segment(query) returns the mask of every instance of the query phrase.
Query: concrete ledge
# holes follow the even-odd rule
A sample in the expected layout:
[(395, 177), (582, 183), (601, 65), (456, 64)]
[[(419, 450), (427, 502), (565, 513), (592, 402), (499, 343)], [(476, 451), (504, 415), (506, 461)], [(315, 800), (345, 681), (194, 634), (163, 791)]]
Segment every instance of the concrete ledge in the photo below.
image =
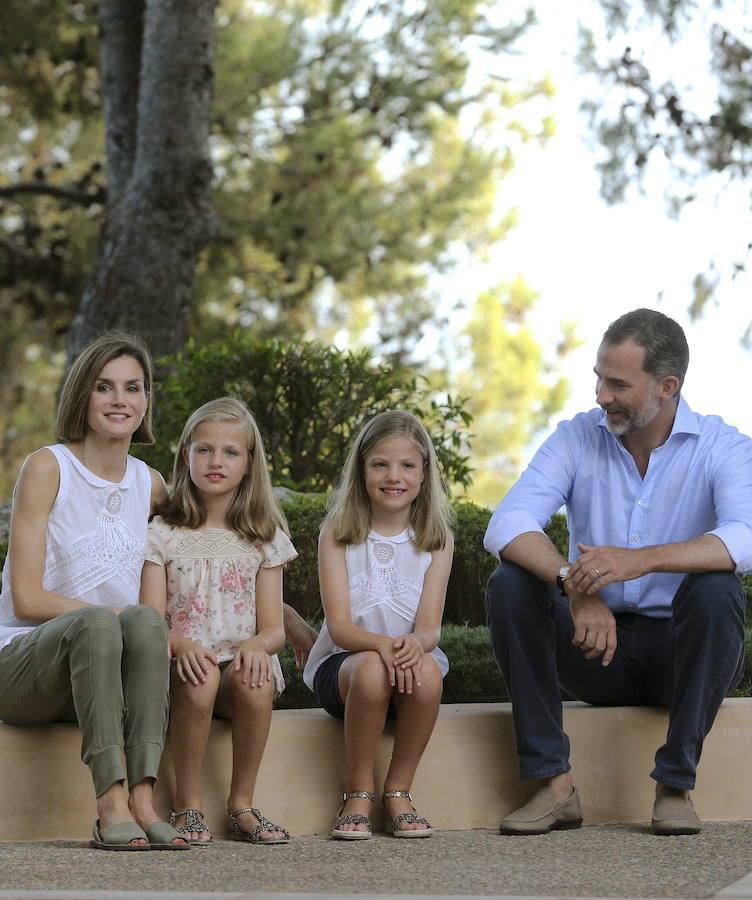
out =
[[(531, 786), (519, 782), (510, 704), (444, 705), (414, 785), (417, 806), (440, 829), (467, 829), (497, 826), (501, 816), (526, 800)], [(0, 840), (87, 839), (96, 813), (88, 770), (80, 761), (80, 737), (76, 726), (60, 724), (22, 728), (0, 724)], [(655, 785), (649, 778), (655, 751), (665, 739), (666, 711), (640, 707), (593, 708), (581, 703), (565, 703), (564, 721), (572, 744), (572, 763), (588, 824), (644, 822), (649, 819)], [(275, 711), (255, 797), (255, 805), (298, 835), (327, 832), (342, 790), (343, 754), (342, 725), (319, 710)], [(699, 815), (707, 821), (752, 820), (752, 698), (725, 700), (704, 749), (694, 799)], [(229, 723), (215, 720), (204, 765), (204, 803), (208, 824), (222, 834), (225, 828), (225, 803), (230, 777), (231, 751)], [(161, 809), (167, 810), (174, 779), (168, 742), (161, 768), (157, 794)], [(392, 740), (389, 734), (382, 736), (377, 759), (377, 785), (384, 779)]]

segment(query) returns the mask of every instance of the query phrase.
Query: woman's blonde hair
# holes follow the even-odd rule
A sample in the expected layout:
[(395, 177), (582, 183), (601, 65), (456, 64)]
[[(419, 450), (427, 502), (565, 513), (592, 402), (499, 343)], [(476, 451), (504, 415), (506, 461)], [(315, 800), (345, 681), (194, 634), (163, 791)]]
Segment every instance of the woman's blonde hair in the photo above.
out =
[(144, 388), (147, 399), (147, 408), (142, 421), (132, 436), (131, 442), (141, 444), (153, 444), (155, 440), (152, 428), (152, 395), (153, 367), (149, 350), (139, 335), (118, 331), (111, 331), (104, 333), (84, 347), (74, 362), (62, 388), (56, 419), (55, 428), (58, 440), (66, 443), (83, 441), (88, 429), (88, 411), (89, 401), (98, 377), (105, 366), (113, 360), (125, 356), (133, 358), (142, 367)]
[(169, 497), (156, 511), (168, 524), (198, 528), (205, 523), (207, 516), (206, 508), (200, 493), (191, 479), (188, 464), (185, 459), (196, 429), (205, 422), (229, 422), (244, 425), (249, 456), (249, 467), (235, 493), (227, 514), (228, 523), (233, 531), (250, 541), (272, 541), (277, 527), (289, 534), (286, 520), (274, 496), (261, 436), (257, 425), (250, 411), (242, 401), (228, 396), (207, 402), (190, 415), (184, 427), (175, 456), (172, 482)]
[(347, 544), (358, 544), (364, 542), (371, 528), (371, 508), (365, 485), (365, 459), (379, 443), (403, 436), (412, 440), (422, 457), (424, 468), (424, 478), (418, 495), (411, 505), (409, 525), (413, 532), (415, 544), (422, 550), (429, 551), (440, 549), (445, 545), (451, 529), (452, 516), (445, 488), (440, 478), (435, 450), (431, 439), (421, 421), (407, 411), (393, 410), (380, 413), (366, 423), (358, 435), (349, 453), (325, 523), (329, 525), (335, 538)]

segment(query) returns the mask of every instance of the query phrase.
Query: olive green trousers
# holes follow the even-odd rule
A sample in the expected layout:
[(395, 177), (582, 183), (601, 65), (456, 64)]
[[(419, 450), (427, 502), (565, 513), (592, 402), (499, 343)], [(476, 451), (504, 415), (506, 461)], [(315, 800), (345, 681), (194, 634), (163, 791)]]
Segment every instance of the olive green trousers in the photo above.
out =
[(126, 777), (130, 787), (157, 775), (168, 720), (169, 674), (166, 625), (155, 609), (147, 606), (129, 606), (118, 615), (108, 608), (90, 606), (62, 614), (0, 648), (0, 720), (10, 725), (32, 725), (63, 721), (78, 723), (82, 734), (82, 759), (90, 769), (97, 797)]

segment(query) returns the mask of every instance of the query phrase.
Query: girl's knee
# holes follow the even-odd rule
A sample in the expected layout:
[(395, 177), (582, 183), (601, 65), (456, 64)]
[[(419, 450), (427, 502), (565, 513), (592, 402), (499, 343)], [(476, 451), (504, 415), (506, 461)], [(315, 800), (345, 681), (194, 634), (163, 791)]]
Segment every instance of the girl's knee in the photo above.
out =
[(349, 692), (355, 691), (360, 697), (380, 700), (390, 697), (391, 689), (386, 668), (379, 654), (374, 651), (363, 651), (353, 655), (348, 662), (350, 666)]
[(218, 668), (212, 666), (205, 682), (194, 684), (190, 681), (183, 682), (173, 671), (173, 681), (171, 689), (173, 704), (189, 707), (199, 711), (212, 710), (217, 696), (220, 681)]
[(243, 670), (237, 671), (233, 669), (227, 677), (227, 683), (233, 706), (240, 704), (247, 707), (258, 708), (264, 708), (271, 707), (274, 699), (274, 683), (273, 679), (252, 687), (250, 683), (243, 681)]
[(443, 676), (439, 665), (435, 658), (429, 654), (424, 654), (421, 670), (421, 685), (443, 690)]

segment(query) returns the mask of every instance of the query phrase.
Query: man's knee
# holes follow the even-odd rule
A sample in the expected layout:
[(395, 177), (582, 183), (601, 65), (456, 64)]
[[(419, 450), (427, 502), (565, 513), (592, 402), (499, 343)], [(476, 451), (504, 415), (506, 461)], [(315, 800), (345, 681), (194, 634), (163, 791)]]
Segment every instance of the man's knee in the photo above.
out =
[(547, 586), (523, 567), (504, 560), (494, 571), (488, 581), (486, 592), (486, 607), (488, 624), (497, 618), (505, 620), (527, 610), (541, 596), (546, 593)]
[(746, 600), (742, 586), (734, 574), (730, 572), (715, 571), (688, 575), (683, 581), (674, 601), (674, 615), (691, 614), (695, 617), (700, 616), (707, 621), (728, 619), (743, 626)]

